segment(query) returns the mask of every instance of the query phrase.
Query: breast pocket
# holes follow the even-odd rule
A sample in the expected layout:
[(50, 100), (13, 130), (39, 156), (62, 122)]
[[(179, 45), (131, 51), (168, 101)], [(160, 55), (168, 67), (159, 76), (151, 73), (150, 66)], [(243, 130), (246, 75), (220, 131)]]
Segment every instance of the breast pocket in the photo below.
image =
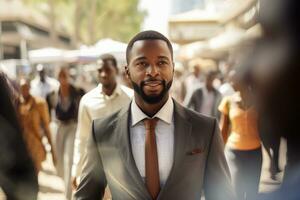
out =
[(185, 162), (190, 163), (194, 163), (201, 162), (203, 161), (205, 156), (204, 157), (204, 152), (198, 153), (191, 154), (193, 153), (191, 153), (189, 151), (185, 157)]

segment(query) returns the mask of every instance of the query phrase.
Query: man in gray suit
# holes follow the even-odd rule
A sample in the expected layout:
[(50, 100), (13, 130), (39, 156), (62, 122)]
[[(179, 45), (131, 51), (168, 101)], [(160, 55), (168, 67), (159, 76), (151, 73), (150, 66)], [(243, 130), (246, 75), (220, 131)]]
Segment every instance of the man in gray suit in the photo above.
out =
[(221, 101), (222, 97), (220, 93), (214, 88), (213, 83), (216, 77), (216, 72), (214, 71), (210, 71), (206, 73), (205, 82), (205, 84), (199, 88), (195, 90), (194, 91), (191, 96), (190, 96), (186, 99), (184, 104), (189, 108), (194, 110), (195, 111), (206, 115), (215, 117), (219, 119), (220, 117), (220, 112), (218, 111), (218, 107)]
[(87, 158), (82, 174), (81, 181), (75, 194), (75, 200), (89, 200), (102, 199), (106, 185), (109, 185), (113, 200), (150, 200), (154, 199), (165, 200), (200, 200), (203, 190), (207, 200), (234, 200), (230, 179), (229, 171), (223, 153), (223, 145), (216, 119), (203, 116), (181, 106), (170, 98), (168, 91), (172, 84), (174, 68), (173, 63), (173, 51), (170, 41), (160, 33), (153, 31), (146, 31), (138, 34), (129, 42), (126, 53), (127, 59), (126, 73), (132, 84), (135, 92), (134, 98), (129, 105), (105, 118), (94, 120), (92, 130), (87, 149)]

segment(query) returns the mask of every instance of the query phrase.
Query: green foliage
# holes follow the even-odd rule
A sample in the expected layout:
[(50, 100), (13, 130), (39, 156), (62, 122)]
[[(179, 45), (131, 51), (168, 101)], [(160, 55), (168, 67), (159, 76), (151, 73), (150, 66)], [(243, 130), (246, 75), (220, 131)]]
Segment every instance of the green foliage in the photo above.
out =
[[(40, 5), (49, 3), (49, 1), (53, 1), (54, 3), (56, 19), (56, 27), (60, 28), (62, 23), (67, 29), (69, 33), (73, 36), (77, 29), (79, 33), (79, 37), (82, 42), (92, 44), (98, 40), (104, 38), (110, 38), (121, 41), (126, 42), (137, 32), (140, 30), (144, 18), (146, 14), (145, 12), (138, 9), (139, 0), (24, 0), (25, 3), (40, 12), (44, 12)], [(77, 10), (75, 6), (79, 7)]]

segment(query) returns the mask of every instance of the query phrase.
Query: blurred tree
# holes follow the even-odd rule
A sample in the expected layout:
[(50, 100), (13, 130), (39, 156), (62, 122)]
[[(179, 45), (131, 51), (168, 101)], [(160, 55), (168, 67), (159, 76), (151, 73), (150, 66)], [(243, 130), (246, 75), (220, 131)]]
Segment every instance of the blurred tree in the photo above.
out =
[(75, 46), (80, 43), (93, 44), (99, 39), (108, 37), (120, 41), (127, 42), (133, 34), (139, 31), (146, 13), (138, 9), (139, 0), (61, 0), (24, 0), (25, 3), (36, 10), (45, 14), (49, 17), (51, 29), (51, 37), (54, 42), (57, 37), (57, 29), (62, 30), (62, 23), (66, 27), (68, 32), (71, 33), (72, 41)]

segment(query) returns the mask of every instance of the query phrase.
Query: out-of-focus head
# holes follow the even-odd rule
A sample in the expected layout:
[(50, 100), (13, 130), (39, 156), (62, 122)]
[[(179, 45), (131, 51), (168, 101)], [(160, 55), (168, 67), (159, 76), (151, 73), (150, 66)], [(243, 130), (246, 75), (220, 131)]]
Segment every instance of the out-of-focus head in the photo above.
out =
[(38, 64), (36, 69), (37, 69), (38, 74), (39, 72), (40, 80), (43, 82), (45, 82), (45, 78), (46, 74), (44, 66), (42, 64)]
[(255, 61), (251, 70), (254, 82), (256, 86), (257, 92), (256, 98), (262, 114), (271, 122), (274, 129), (270, 132), (289, 135), (286, 137), (298, 137), (297, 139), (292, 139), (298, 147), (299, 139), (298, 128), (298, 118), (300, 106), (299, 87), (300, 43), (299, 35), (300, 33), (300, 25), (299, 21), (300, 15), (300, 8), (299, 1), (295, 0), (262, 0), (260, 3), (260, 14), (258, 19), (263, 28), (264, 36), (257, 43), (254, 56), (251, 60)]
[(109, 87), (116, 84), (116, 80), (118, 73), (117, 61), (116, 60), (114, 56), (110, 54), (103, 54), (105, 55), (101, 55), (97, 62), (98, 77), (99, 81), (103, 86), (104, 87)]
[(215, 87), (213, 87), (213, 83), (217, 76), (217, 72), (212, 70), (211, 70), (207, 72), (206, 71), (205, 84), (207, 89), (211, 90)]
[(64, 67), (62, 67), (59, 72), (58, 77), (58, 79), (61, 85), (68, 85), (70, 81), (70, 76), (68, 68)]
[(132, 84), (135, 92), (137, 94), (136, 97), (150, 104), (154, 104), (160, 102), (168, 96), (168, 92), (172, 84), (174, 71), (173, 56), (173, 50), (172, 46), (170, 42), (165, 36), (158, 32), (154, 31), (145, 31), (139, 33), (131, 39), (127, 47), (126, 53), (127, 63), (126, 69), (126, 73)]
[(30, 84), (29, 80), (23, 78), (19, 80), (21, 81), (19, 82), (21, 94), (24, 99), (28, 99), (30, 96)]
[(201, 66), (199, 64), (195, 64), (193, 67), (193, 72), (194, 76), (198, 77), (200, 75), (201, 71)]

